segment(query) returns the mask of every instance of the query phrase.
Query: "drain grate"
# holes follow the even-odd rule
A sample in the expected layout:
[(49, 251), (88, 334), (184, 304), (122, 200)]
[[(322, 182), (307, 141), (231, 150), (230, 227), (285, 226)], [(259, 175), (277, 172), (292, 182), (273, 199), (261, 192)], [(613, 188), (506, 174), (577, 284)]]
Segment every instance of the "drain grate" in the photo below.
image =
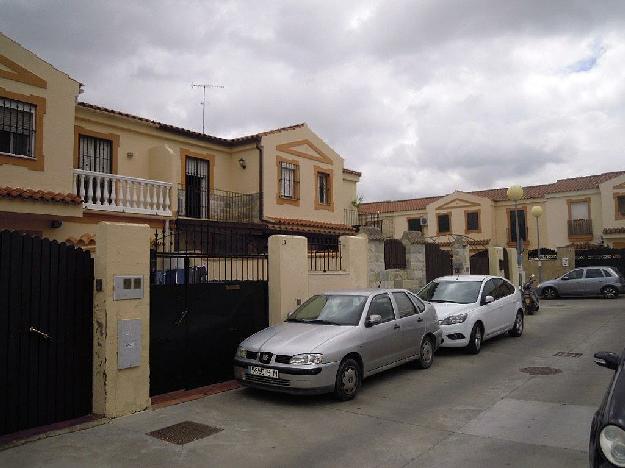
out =
[(563, 372), (559, 369), (550, 367), (527, 367), (525, 368), (521, 368), (520, 371), (532, 375), (552, 375), (557, 374)]
[(583, 353), (567, 352), (558, 352), (554, 354), (554, 356), (561, 357), (579, 358), (580, 357), (584, 354)]
[(210, 436), (222, 431), (224, 429), (190, 421), (185, 421), (180, 423), (169, 426), (148, 433), (146, 434), (158, 439), (175, 444), (182, 445)]

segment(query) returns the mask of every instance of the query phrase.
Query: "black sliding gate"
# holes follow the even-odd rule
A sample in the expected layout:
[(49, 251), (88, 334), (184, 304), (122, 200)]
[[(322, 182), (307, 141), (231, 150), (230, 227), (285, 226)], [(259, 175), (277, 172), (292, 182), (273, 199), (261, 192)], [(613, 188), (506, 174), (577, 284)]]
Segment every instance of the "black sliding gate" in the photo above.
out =
[(266, 237), (249, 229), (223, 226), (216, 227), (206, 224), (179, 226), (168, 232), (162, 231), (155, 235), (152, 252), (150, 307), (150, 395), (157, 395), (174, 391), (194, 388), (231, 379), (233, 357), (239, 342), (268, 325), (268, 303)]
[(93, 262), (88, 252), (62, 243), (5, 230), (0, 232), (0, 435), (88, 415), (92, 409), (92, 340), (93, 300)]

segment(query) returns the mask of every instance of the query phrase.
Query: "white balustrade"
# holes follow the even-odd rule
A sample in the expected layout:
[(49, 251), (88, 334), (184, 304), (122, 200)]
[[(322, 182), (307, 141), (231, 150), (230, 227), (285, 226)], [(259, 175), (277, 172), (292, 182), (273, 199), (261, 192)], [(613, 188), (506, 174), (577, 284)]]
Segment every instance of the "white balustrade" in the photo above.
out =
[(138, 178), (74, 169), (74, 191), (82, 198), (84, 207), (91, 210), (109, 211), (167, 216), (171, 216), (171, 202), (172, 184), (167, 182)]

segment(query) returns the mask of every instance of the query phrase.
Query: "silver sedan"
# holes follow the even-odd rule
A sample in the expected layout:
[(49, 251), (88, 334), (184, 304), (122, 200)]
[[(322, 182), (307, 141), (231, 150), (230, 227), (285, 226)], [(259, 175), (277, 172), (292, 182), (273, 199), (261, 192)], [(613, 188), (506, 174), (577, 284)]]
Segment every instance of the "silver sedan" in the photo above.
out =
[(262, 330), (243, 341), (237, 350), (234, 361), (234, 375), (242, 385), (289, 393), (334, 393), (339, 400), (347, 400), (355, 397), (364, 378), (413, 360), (421, 368), (428, 368), (432, 365), (434, 353), (441, 343), (442, 335), (434, 308), (407, 290), (395, 289), (376, 289), (363, 291), (332, 292), (313, 296), (289, 315), (285, 322)]

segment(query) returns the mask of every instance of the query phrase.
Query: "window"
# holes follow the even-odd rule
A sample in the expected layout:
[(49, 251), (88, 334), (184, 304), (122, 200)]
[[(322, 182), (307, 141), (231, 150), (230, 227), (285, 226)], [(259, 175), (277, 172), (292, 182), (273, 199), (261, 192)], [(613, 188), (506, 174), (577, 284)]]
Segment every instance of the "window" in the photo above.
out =
[(369, 316), (374, 315), (381, 315), (381, 322), (385, 322), (393, 320), (395, 319), (393, 307), (390, 299), (387, 294), (382, 294), (374, 297), (371, 302), (369, 309)]
[(480, 231), (480, 227), (479, 212), (477, 211), (466, 212), (466, 232), (476, 232)]
[(330, 205), (330, 175), (326, 173), (320, 172), (317, 175), (318, 199), (319, 203), (325, 205)]
[(401, 292), (392, 293), (398, 308), (399, 318), (407, 317), (413, 315), (417, 313), (415, 306), (405, 293)]
[(95, 137), (80, 135), (79, 140), (79, 168), (83, 170), (99, 172), (108, 174), (112, 173), (112, 141)]
[(411, 300), (417, 309), (417, 313), (421, 313), (425, 310), (425, 306), (423, 303), (415, 294), (409, 293), (408, 295)]
[(589, 213), (589, 205), (587, 201), (581, 201), (577, 202), (570, 202), (570, 220), (586, 220), (590, 218)]
[(280, 179), (279, 183), (280, 187), (280, 197), (288, 199), (298, 199), (298, 190), (297, 192), (298, 182), (297, 178), (298, 172), (298, 166), (294, 163), (282, 161), (280, 164)]
[(421, 232), (422, 231), (421, 220), (420, 218), (416, 218), (412, 219), (408, 219), (408, 231), (417, 231)]
[(13, 155), (31, 158), (35, 159), (34, 145), (35, 147), (35, 124), (36, 106), (32, 104), (10, 99), (0, 98), (0, 152)]
[(349, 325), (353, 326), (358, 325), (368, 296), (352, 295), (331, 295), (318, 295), (314, 296), (300, 306), (292, 313), (288, 317), (287, 321), (306, 322), (317, 321), (317, 323), (330, 323), (340, 325)]
[(583, 276), (583, 270), (581, 269), (575, 269), (566, 274), (561, 278), (569, 280), (581, 279)]
[(509, 222), (510, 242), (517, 242), (516, 233), (516, 221), (518, 217), (518, 228), (519, 234), (521, 241), (526, 242), (527, 240), (527, 235), (525, 211), (524, 209), (520, 209), (516, 210), (516, 217), (515, 214), (515, 210), (513, 209), (509, 211)]
[(616, 208), (617, 218), (625, 218), (625, 195), (621, 195), (617, 196), (615, 201), (616, 205)]
[(460, 281), (454, 280), (444, 281), (434, 280), (426, 285), (418, 294), (420, 298), (426, 301), (434, 303), (448, 303), (467, 304), (477, 302), (482, 282), (480, 281)]
[(612, 277), (614, 276), (610, 270), (605, 269), (601, 270), (603, 271), (604, 276), (610, 278), (608, 277)]
[(447, 212), (442, 214), (437, 214), (438, 232), (439, 234), (448, 233), (450, 232), (450, 216)]
[(493, 279), (489, 279), (484, 285), (484, 287), (482, 291), (482, 301), (484, 301), (487, 295), (488, 296), (492, 296), (495, 300), (499, 298), (496, 296), (497, 290), (497, 288), (500, 283), (498, 283), (502, 280)]
[(499, 279), (495, 279), (496, 286), (494, 290), (491, 294), (496, 300), (507, 296), (514, 293), (514, 288), (511, 284), (506, 281)]
[(587, 270), (586, 271), (586, 278), (603, 278), (604, 276), (601, 270), (599, 269), (589, 269)]

